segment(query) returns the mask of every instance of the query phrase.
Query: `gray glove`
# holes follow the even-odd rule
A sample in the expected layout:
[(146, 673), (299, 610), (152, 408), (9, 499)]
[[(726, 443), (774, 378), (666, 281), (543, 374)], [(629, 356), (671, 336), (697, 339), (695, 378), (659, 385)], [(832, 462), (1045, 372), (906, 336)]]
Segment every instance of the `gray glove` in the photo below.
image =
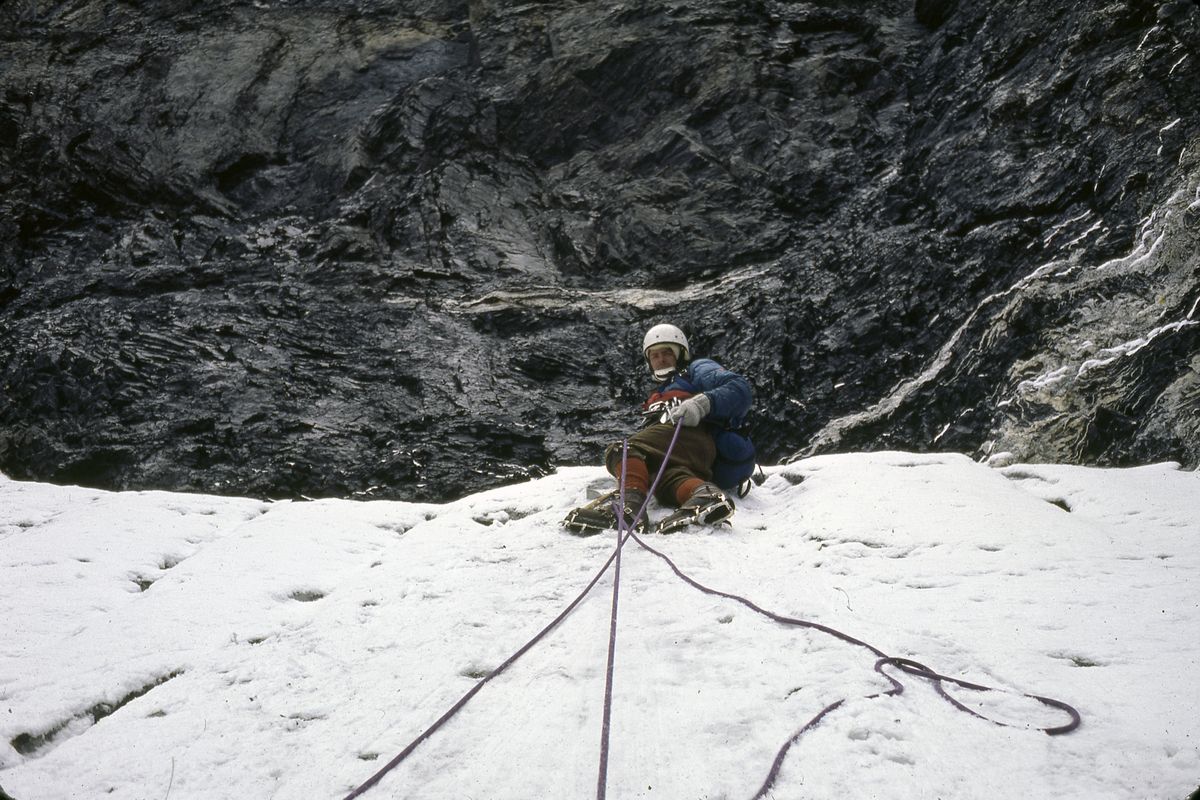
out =
[(680, 404), (669, 409), (667, 413), (667, 420), (672, 423), (676, 423), (681, 419), (684, 426), (693, 427), (698, 425), (707, 416), (711, 409), (711, 402), (706, 394), (701, 393), (691, 397)]

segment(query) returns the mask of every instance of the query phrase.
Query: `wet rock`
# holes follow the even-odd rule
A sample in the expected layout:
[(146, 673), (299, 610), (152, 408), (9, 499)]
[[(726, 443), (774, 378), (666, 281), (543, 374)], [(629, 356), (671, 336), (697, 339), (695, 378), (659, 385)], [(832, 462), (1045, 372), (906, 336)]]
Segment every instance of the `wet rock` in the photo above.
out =
[(647, 381), (636, 350), (644, 326), (669, 318), (687, 328), (696, 348), (753, 377), (758, 404), (752, 428), (765, 460), (836, 449), (945, 449), (1109, 465), (1170, 458), (1196, 466), (1199, 275), (1195, 234), (1200, 167), (1200, 16), (1191, 3), (1023, 4), (1018, 8), (928, 0), (852, 5), (715, 0), (684, 3), (307, 2), (183, 4), (86, 0), (66, 6), (7, 5), (0, 15), (0, 470), (12, 476), (125, 488), (156, 487), (276, 496), (348, 495), (440, 499), (598, 458), (604, 444), (629, 429)]

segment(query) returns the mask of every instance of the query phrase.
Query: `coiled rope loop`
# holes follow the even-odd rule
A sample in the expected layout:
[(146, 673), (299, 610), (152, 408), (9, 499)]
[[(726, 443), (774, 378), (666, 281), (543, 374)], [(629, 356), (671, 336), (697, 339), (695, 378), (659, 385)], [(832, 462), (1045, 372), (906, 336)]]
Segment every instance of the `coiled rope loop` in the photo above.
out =
[[(908, 674), (932, 681), (938, 693), (954, 707), (971, 715), (1002, 727), (1014, 727), (986, 717), (958, 701), (946, 692), (943, 683), (948, 682), (964, 688), (979, 691), (1002, 691), (997, 689), (939, 674), (921, 663), (905, 658), (890, 656), (875, 646), (828, 626), (806, 620), (784, 616), (764, 609), (744, 597), (705, 586), (683, 572), (669, 557), (652, 547), (635, 534), (630, 534), (641, 547), (663, 560), (680, 579), (703, 593), (732, 600), (780, 624), (817, 630), (851, 644), (865, 648), (877, 656), (873, 669), (891, 683), (892, 689), (864, 697), (864, 699), (901, 695), (905, 685), (884, 670), (885, 666), (893, 666)], [(776, 780), (789, 749), (806, 733), (818, 724), (823, 718), (843, 705), (849, 698), (842, 698), (824, 708), (788, 738), (779, 750), (761, 787), (753, 796), (753, 800), (765, 798)], [(1034, 729), (1050, 735), (1061, 735), (1075, 730), (1082, 722), (1077, 710), (1065, 702), (1037, 695), (1021, 694), (1026, 697), (1067, 713), (1069, 720), (1065, 725)]]

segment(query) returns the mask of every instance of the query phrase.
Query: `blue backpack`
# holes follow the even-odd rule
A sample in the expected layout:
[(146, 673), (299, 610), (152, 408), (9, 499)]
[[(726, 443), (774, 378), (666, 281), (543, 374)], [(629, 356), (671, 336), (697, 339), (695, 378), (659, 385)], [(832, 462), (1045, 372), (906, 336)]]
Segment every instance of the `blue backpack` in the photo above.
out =
[(713, 467), (713, 481), (722, 489), (728, 491), (736, 490), (739, 497), (745, 497), (751, 487), (751, 479), (756, 467), (756, 449), (751, 439), (739, 430), (731, 428), (713, 430), (717, 454)]

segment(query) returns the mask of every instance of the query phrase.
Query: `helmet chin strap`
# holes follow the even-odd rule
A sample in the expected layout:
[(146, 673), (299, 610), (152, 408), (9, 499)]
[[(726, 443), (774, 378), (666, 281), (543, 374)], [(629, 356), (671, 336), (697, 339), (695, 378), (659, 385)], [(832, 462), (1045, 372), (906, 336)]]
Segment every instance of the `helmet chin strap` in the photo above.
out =
[(677, 368), (673, 366), (655, 370), (651, 369), (654, 378), (660, 381), (665, 381), (674, 374), (678, 372)]

